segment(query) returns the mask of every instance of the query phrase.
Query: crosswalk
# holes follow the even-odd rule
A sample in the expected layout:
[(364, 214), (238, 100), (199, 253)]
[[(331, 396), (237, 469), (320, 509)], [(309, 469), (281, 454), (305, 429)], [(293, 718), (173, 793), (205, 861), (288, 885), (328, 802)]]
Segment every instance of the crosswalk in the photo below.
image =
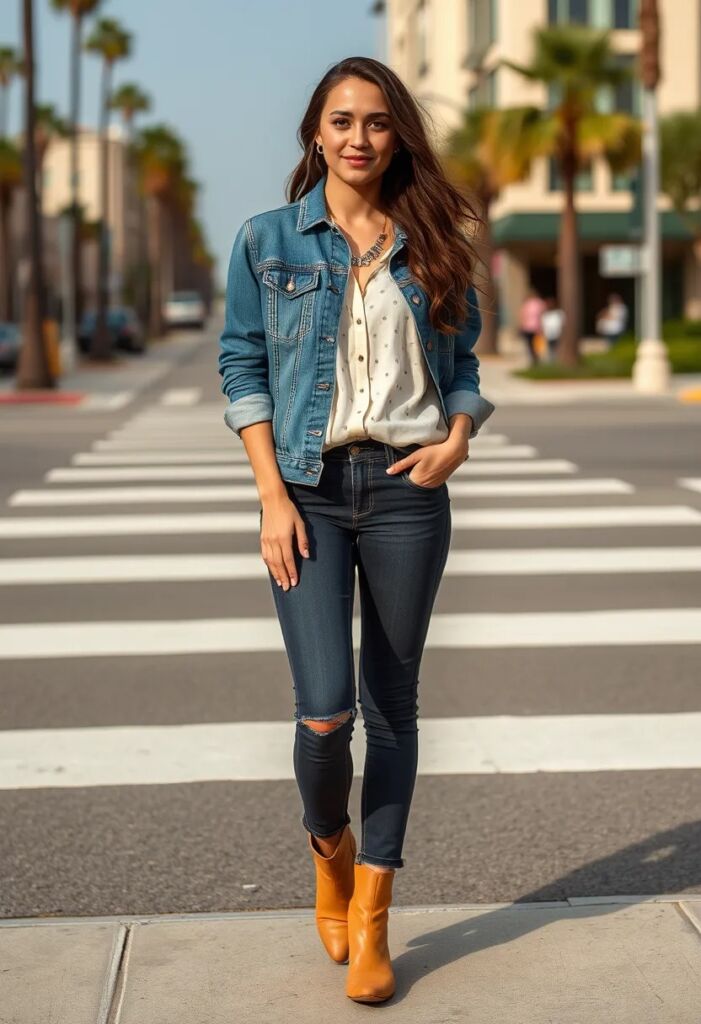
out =
[[(173, 389), (63, 465), (51, 468), (37, 484), (11, 493), (0, 521), (0, 537), (11, 554), (0, 560), (0, 588), (6, 596), (26, 588), (43, 597), (41, 618), (0, 624), (0, 669), (27, 663), (48, 677), (67, 659), (93, 659), (98, 681), (102, 666), (119, 664), (126, 673), (137, 659), (227, 655), (234, 674), (240, 656), (258, 657), (264, 679), (267, 657), (285, 650), (269, 592), (268, 572), (258, 552), (258, 495), (243, 447), (223, 423), (221, 402), (205, 402), (197, 387)], [(471, 445), (471, 458), (449, 479), (453, 532), (443, 587), (465, 585), (470, 610), (438, 602), (429, 629), (427, 652), (571, 651), (586, 659), (588, 651), (609, 650), (612, 661), (628, 648), (667, 649), (700, 643), (701, 606), (659, 600), (659, 580), (682, 581), (701, 568), (700, 478), (682, 477), (669, 481), (673, 501), (650, 500), (631, 481), (612, 476), (588, 476), (564, 453), (543, 457), (536, 446), (484, 428)], [(259, 721), (193, 722), (174, 725), (113, 724), (0, 730), (0, 789), (175, 785), (192, 782), (292, 779), (292, 708), (276, 706), (274, 715)], [(419, 774), (457, 774), (656, 770), (701, 767), (701, 714), (691, 712), (531, 715), (481, 715), (478, 695), (475, 715), (421, 719)], [(169, 612), (167, 594), (157, 608), (141, 587), (197, 584), (202, 609), (212, 610), (209, 587), (240, 583), (269, 612), (256, 615), (244, 601), (238, 615), (228, 606), (219, 615)], [(497, 608), (479, 605), (496, 581), (546, 586), (567, 579), (572, 606)], [(74, 599), (88, 588), (95, 607), (91, 619), (70, 615)], [(610, 584), (630, 580), (631, 606), (609, 602)], [(363, 773), (364, 733), (354, 730), (355, 775)], [(129, 586), (129, 617), (115, 615), (112, 595), (123, 592)], [(359, 618), (351, 624), (356, 652), (361, 642)], [(156, 539), (166, 550), (148, 550)], [(232, 537), (245, 550), (231, 551)]]

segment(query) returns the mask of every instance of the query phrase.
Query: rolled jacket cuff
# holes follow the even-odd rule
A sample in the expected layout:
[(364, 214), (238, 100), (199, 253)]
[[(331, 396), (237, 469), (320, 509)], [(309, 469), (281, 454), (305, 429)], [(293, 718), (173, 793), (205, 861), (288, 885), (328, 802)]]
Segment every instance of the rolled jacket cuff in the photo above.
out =
[(274, 408), (272, 398), (269, 393), (254, 393), (229, 403), (224, 410), (224, 419), (227, 425), (240, 437), (240, 431), (245, 427), (253, 423), (273, 419)]
[(465, 413), (471, 416), (472, 422), (472, 428), (469, 438), (474, 438), (485, 421), (495, 410), (495, 405), (483, 396), (473, 391), (467, 390), (457, 390), (446, 395), (444, 400), (448, 417), (458, 413)]

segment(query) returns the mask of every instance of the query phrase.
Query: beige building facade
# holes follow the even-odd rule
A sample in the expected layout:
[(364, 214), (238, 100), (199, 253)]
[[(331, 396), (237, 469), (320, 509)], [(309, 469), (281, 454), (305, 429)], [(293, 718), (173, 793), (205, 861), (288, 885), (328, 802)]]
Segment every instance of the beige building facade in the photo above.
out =
[[(110, 293), (113, 301), (118, 301), (128, 268), (139, 249), (139, 241), (143, 234), (144, 226), (133, 172), (128, 165), (125, 131), (118, 125), (111, 125), (108, 136), (108, 152), (109, 156), (107, 222), (109, 231), (111, 262)], [(70, 203), (70, 140), (60, 138), (52, 140), (47, 150), (42, 171), (42, 212), (46, 218), (57, 218)], [(100, 194), (100, 135), (92, 130), (82, 129), (79, 135), (78, 158), (78, 192), (86, 220), (95, 221), (101, 217)], [(85, 247), (84, 262), (85, 285), (89, 301), (94, 301), (96, 292), (97, 252), (95, 244)]]
[[(503, 59), (526, 65), (531, 62), (534, 30), (553, 23), (580, 23), (610, 29), (613, 46), (622, 64), (634, 65), (640, 45), (637, 0), (388, 0), (375, 6), (385, 17), (385, 58), (430, 113), (439, 147), (446, 134), (460, 123), (464, 107), (547, 105), (546, 89), (500, 64)], [(535, 161), (529, 180), (505, 188), (492, 208), (491, 217), (497, 251), (493, 268), (499, 285), (502, 338), (515, 335), (518, 308), (529, 287), (535, 287), (544, 297), (557, 294), (556, 244), (562, 196), (555, 165), (545, 158)], [(596, 160), (579, 179), (577, 197), (582, 252), (581, 271), (584, 294), (582, 332), (593, 333), (596, 313), (611, 290), (620, 291), (633, 314), (637, 303), (634, 278), (606, 279), (599, 276), (599, 250), (603, 244), (636, 242), (639, 237), (635, 176), (614, 177), (603, 160)], [(660, 0), (662, 81), (659, 90), (659, 115), (701, 107), (701, 3), (697, 0)], [(664, 196), (660, 196), (664, 270), (663, 297), (664, 317), (688, 316), (701, 318), (701, 300), (696, 262), (689, 233)], [(635, 80), (601, 98), (604, 108), (640, 113), (640, 88)]]

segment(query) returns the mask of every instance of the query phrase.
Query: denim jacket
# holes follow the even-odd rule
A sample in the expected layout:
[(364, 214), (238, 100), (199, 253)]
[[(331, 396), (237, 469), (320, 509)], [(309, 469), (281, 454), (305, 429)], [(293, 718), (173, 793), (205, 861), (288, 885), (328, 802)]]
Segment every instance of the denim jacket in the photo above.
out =
[[(336, 339), (352, 257), (345, 235), (326, 217), (325, 174), (300, 200), (247, 218), (235, 237), (228, 272), (224, 327), (219, 344), (219, 373), (222, 378), (221, 390), (230, 400), (223, 413), (226, 424), (239, 436), (242, 428), (258, 421), (272, 420), (276, 458), (283, 480), (317, 486), (322, 472), (322, 450), (336, 383)], [(451, 335), (436, 331), (429, 321), (427, 295), (409, 271), (407, 255), (407, 233), (395, 224), (395, 240), (388, 260), (389, 270), (411, 309), (431, 377), (435, 383), (446, 422), (454, 413), (467, 412), (473, 419), (472, 438), (496, 407), (479, 393), (479, 359), (472, 350), (480, 333), (481, 320), (473, 287), (468, 289), (468, 314), (459, 334)]]

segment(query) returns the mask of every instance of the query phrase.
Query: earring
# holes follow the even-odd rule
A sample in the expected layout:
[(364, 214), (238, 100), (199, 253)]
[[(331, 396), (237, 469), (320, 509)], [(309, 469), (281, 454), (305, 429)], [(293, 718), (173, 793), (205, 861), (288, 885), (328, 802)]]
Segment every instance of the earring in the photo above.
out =
[(323, 153), (323, 145), (319, 143), (316, 144), (316, 149), (319, 154)]

